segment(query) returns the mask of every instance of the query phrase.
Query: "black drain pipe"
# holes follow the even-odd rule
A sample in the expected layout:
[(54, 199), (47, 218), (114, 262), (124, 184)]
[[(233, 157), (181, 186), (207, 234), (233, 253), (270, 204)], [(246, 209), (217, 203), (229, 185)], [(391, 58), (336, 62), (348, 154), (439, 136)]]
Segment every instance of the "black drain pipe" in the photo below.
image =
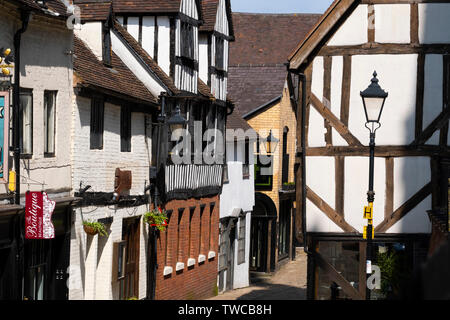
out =
[(20, 55), (21, 37), (23, 33), (27, 30), (30, 17), (30, 11), (22, 10), (21, 11), (22, 28), (17, 31), (14, 36), (14, 52), (15, 64), (14, 75), (14, 79), (13, 106), (13, 111), (14, 155), (14, 162), (16, 173), (16, 183), (15, 204), (20, 204), (20, 129), (21, 123), (19, 114), (20, 102), (20, 70), (21, 66)]

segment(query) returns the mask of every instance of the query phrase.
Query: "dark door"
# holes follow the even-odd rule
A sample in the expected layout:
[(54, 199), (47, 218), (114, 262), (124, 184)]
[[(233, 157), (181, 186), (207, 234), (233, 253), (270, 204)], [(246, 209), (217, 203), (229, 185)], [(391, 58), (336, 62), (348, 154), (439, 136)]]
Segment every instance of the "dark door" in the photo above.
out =
[(227, 284), (226, 288), (227, 290), (231, 290), (233, 289), (234, 277), (234, 270), (235, 250), (236, 228), (234, 223), (233, 221), (233, 225), (229, 234), (229, 245), (227, 255), (227, 273), (226, 280)]
[(68, 300), (68, 286), (67, 284), (68, 276), (70, 241), (70, 233), (66, 234), (55, 237), (52, 241), (52, 252), (49, 284), (50, 282), (49, 295), (48, 299), (55, 300)]
[(252, 217), (251, 230), (250, 256), (250, 271), (267, 272), (267, 262), (268, 240), (268, 219), (265, 217)]
[(157, 231), (153, 228), (149, 231), (148, 249), (148, 253), (149, 261), (147, 265), (147, 277), (148, 279), (147, 283), (148, 289), (147, 287), (148, 293), (147, 295), (148, 299), (153, 300), (155, 299), (156, 277), (157, 265), (157, 257), (156, 253), (157, 239)]
[(131, 218), (129, 219), (124, 219), (123, 222), (122, 235), (123, 239), (126, 243), (125, 271), (125, 275), (120, 284), (120, 299), (126, 299), (134, 297), (138, 298), (139, 292), (138, 293), (139, 257), (139, 228), (140, 218)]

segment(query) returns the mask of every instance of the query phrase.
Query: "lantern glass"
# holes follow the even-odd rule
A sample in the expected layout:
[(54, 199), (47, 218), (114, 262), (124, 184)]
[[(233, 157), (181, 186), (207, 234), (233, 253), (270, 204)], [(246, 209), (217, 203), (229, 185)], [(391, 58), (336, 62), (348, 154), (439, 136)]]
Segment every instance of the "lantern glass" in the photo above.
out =
[(279, 140), (273, 136), (272, 131), (270, 131), (270, 133), (266, 140), (265, 145), (267, 153), (271, 154), (275, 153)]
[(172, 140), (178, 141), (183, 135), (183, 131), (178, 129), (183, 129), (186, 123), (186, 120), (181, 114), (179, 106), (177, 106), (177, 107), (174, 114), (168, 121), (169, 128), (172, 135)]
[(379, 122), (381, 117), (381, 115), (385, 100), (385, 98), (379, 97), (364, 97), (363, 100), (367, 121), (368, 122)]

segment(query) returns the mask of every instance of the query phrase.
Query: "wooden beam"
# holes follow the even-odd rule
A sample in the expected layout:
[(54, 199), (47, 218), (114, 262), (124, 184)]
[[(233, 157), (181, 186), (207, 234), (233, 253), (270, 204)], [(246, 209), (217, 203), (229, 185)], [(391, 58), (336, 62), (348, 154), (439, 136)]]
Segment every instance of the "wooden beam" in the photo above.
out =
[(394, 212), (390, 216), (385, 218), (383, 222), (378, 225), (375, 229), (375, 233), (385, 233), (387, 230), (404, 217), (421, 202), (428, 196), (432, 193), (432, 186), (431, 182), (425, 186), (421, 189)]
[(394, 209), (394, 158), (389, 157), (387, 158), (386, 159), (386, 179), (385, 212), (385, 218), (387, 218), (393, 213)]
[(325, 46), (320, 49), (317, 55), (320, 56), (332, 56), (353, 55), (367, 55), (390, 54), (450, 54), (450, 44), (422, 44), (418, 45), (412, 44), (403, 44), (381, 43), (365, 43), (367, 44), (356, 45), (334, 46)]
[(309, 143), (308, 144), (309, 130), (310, 110), (311, 97), (312, 87), (313, 64), (312, 63), (306, 68), (305, 73), (305, 74), (307, 81), (307, 86), (306, 101), (305, 122), (305, 146), (308, 147)]
[(340, 156), (336, 156), (335, 159), (335, 204), (336, 212), (344, 218), (344, 202), (345, 180), (345, 158)]
[(306, 189), (307, 198), (314, 204), (332, 221), (346, 232), (353, 233), (357, 233), (359, 232), (346, 222), (343, 217), (339, 214), (332, 208), (312, 190), (308, 187)]
[(352, 61), (352, 57), (346, 54), (343, 58), (343, 74), (342, 85), (341, 104), (340, 121), (346, 126), (348, 126), (349, 120), (349, 108), (350, 104), (351, 86), (351, 81)]
[(415, 139), (411, 145), (423, 145), (436, 131), (441, 129), (445, 126), (448, 125), (448, 122), (450, 118), (450, 107), (446, 107), (432, 123), (421, 133), (419, 137)]
[[(443, 108), (447, 108), (449, 106), (450, 98), (450, 86), (450, 56), (448, 55), (444, 55), (443, 58), (443, 64), (444, 68), (443, 73)], [(449, 126), (448, 122), (441, 128), (440, 133), (440, 145), (443, 146), (447, 146), (448, 144), (448, 136)]]
[(359, 292), (360, 296), (361, 295), (362, 299), (366, 299), (366, 273), (367, 267), (366, 256), (367, 246), (366, 242), (359, 242), (359, 287), (358, 285)]
[(415, 129), (415, 139), (419, 138), (422, 132), (423, 128), (423, 115), (424, 93), (424, 84), (425, 54), (418, 54), (417, 71), (417, 82), (416, 93), (417, 91), (416, 98), (416, 108)]
[(342, 123), (331, 111), (331, 110), (324, 106), (322, 102), (311, 92), (311, 100), (312, 104), (317, 111), (326, 119), (347, 142), (350, 146), (362, 146), (361, 142), (354, 136), (350, 132), (347, 126)]
[(321, 269), (329, 276), (330, 280), (334, 281), (338, 285), (341, 287), (345, 294), (349, 296), (352, 300), (363, 300), (363, 298), (360, 294), (357, 289), (352, 286), (331, 264), (327, 262), (325, 258), (318, 252), (313, 253), (314, 260)]
[(410, 40), (412, 44), (419, 44), (419, 18), (418, 7), (418, 3), (411, 3), (410, 14)]
[(372, 4), (368, 4), (368, 42), (370, 43), (374, 43), (375, 41), (375, 14), (374, 5)]
[[(332, 60), (332, 56), (324, 56), (324, 71), (323, 92), (323, 96), (325, 103), (323, 105), (331, 111), (331, 80)], [(326, 131), (325, 135), (325, 139), (326, 145), (333, 146), (332, 139), (332, 128), (330, 124), (328, 119), (324, 118), (324, 126)]]
[[(450, 147), (444, 147), (428, 145), (410, 145), (408, 146), (377, 146), (375, 149), (375, 157), (405, 157), (428, 156), (433, 156), (450, 157)], [(328, 156), (332, 157), (337, 156), (369, 156), (369, 147), (364, 146), (360, 147), (348, 146), (337, 146), (333, 147), (311, 147), (306, 149), (306, 156), (312, 157), (319, 156)]]

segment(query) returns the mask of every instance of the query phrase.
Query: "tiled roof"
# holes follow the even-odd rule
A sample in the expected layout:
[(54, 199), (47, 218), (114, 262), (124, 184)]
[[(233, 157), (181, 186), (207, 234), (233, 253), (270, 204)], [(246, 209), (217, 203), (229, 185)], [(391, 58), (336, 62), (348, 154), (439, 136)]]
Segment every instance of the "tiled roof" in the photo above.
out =
[(219, 3), (219, 0), (202, 0), (202, 10), (204, 23), (201, 27), (200, 25), (199, 31), (214, 31), (214, 29), (216, 21), (217, 12)]
[(74, 66), (74, 72), (80, 80), (81, 84), (88, 85), (108, 90), (149, 103), (157, 103), (157, 99), (153, 96), (140, 80), (137, 79), (134, 75), (116, 55), (112, 52), (112, 68), (106, 67), (78, 37), (74, 36), (74, 49), (75, 53)]
[(235, 35), (235, 42), (230, 44), (230, 65), (249, 64), (280, 64), (288, 61), (288, 56), (314, 25), (322, 15), (314, 14), (262, 14), (240, 13), (233, 13), (233, 20)]
[(236, 109), (243, 115), (244, 115), (265, 104), (273, 100), (281, 95), (286, 80), (287, 70), (285, 65), (259, 66), (230, 66), (228, 73), (229, 77), (228, 86), (229, 97), (234, 101)]
[(81, 21), (94, 21), (98, 20), (105, 21), (109, 16), (112, 5), (112, 1), (81, 0), (74, 0), (74, 4), (80, 8), (81, 14)]
[(280, 97), (286, 80), (287, 72), (286, 62), (290, 53), (321, 16), (314, 14), (265, 14), (233, 13), (233, 17), (235, 32), (235, 41), (230, 43), (230, 59), (228, 93), (235, 103), (235, 107), (244, 115)]
[(176, 87), (173, 81), (159, 66), (142, 47), (139, 43), (118, 21), (114, 21), (114, 28), (128, 44), (135, 52), (137, 54), (142, 58), (145, 63), (155, 74), (163, 83), (169, 90), (176, 94), (180, 92)]
[[(9, 2), (17, 3), (20, 5), (27, 7), (35, 11), (38, 11), (45, 14), (49, 16), (53, 16), (57, 18), (65, 18), (69, 16), (69, 13), (67, 12), (67, 8), (64, 3), (60, 0), (46, 0), (45, 3), (45, 7), (41, 7), (36, 1), (32, 0), (14, 0), (16, 1), (11, 1)], [(46, 8), (52, 12), (58, 13), (57, 14), (57, 16), (55, 16), (49, 13), (50, 12), (46, 10)]]
[(227, 117), (226, 129), (231, 129), (233, 130), (242, 129), (245, 131), (253, 128), (243, 119), (241, 114), (236, 110), (234, 110), (232, 114)]
[(132, 13), (140, 13), (144, 12), (149, 13), (172, 13), (180, 11), (181, 4), (181, 0), (113, 0), (114, 11), (119, 13), (123, 12)]

